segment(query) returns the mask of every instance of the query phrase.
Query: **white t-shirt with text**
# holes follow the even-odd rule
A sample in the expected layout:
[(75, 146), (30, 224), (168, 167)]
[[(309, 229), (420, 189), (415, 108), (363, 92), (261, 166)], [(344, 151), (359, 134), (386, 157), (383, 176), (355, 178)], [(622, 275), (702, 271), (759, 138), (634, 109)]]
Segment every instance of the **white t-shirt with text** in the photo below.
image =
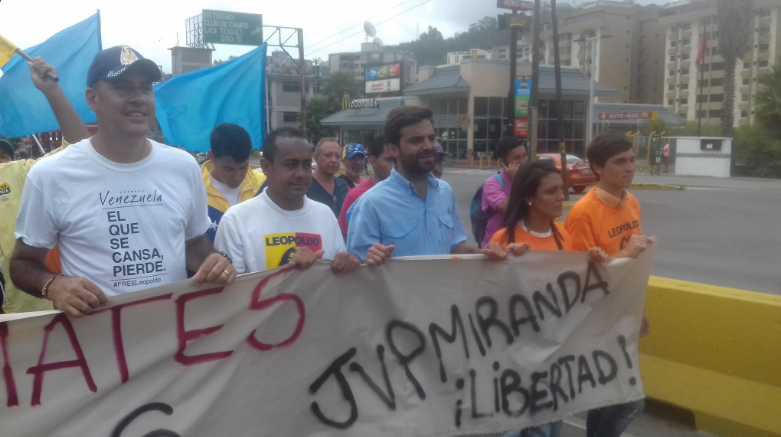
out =
[(287, 264), (298, 247), (307, 247), (314, 252), (324, 249), (323, 259), (333, 259), (337, 253), (345, 251), (345, 244), (335, 216), (329, 207), (304, 197), (304, 207), (295, 211), (286, 211), (275, 204), (268, 196), (268, 190), (264, 189), (260, 195), (230, 208), (221, 219), (215, 241), (216, 250), (224, 251), (232, 258), (234, 266), (239, 273), (256, 272), (275, 268)]
[(207, 203), (200, 170), (194, 158), (186, 152), (152, 141), (150, 154), (141, 161), (130, 164), (119, 164), (105, 158), (94, 149), (90, 139), (86, 139), (53, 156), (42, 159), (33, 166), (28, 175), (16, 224), (16, 236), (30, 246), (49, 249), (59, 246), (63, 275), (85, 277), (98, 285), (107, 296), (136, 291), (187, 278), (185, 259), (185, 242), (206, 233), (210, 223), (207, 213)]

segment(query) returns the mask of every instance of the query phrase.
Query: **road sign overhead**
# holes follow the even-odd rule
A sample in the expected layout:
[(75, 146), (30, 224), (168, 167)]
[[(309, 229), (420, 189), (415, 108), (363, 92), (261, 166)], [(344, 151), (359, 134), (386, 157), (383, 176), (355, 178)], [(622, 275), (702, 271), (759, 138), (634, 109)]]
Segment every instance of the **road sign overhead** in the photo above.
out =
[(262, 21), (262, 15), (258, 14), (238, 13), (225, 11), (203, 10), (202, 16), (203, 38), (204, 43), (243, 45), (258, 46), (263, 44)]
[(532, 11), (534, 8), (534, 3), (530, 1), (518, 0), (497, 0), (497, 7), (499, 8), (523, 11)]

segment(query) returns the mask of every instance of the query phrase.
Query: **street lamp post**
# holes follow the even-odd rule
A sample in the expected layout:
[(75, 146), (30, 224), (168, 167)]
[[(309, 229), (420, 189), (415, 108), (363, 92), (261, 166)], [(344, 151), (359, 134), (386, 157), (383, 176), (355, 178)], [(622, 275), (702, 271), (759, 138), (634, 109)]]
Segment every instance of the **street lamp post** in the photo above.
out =
[(575, 41), (580, 43), (591, 42), (591, 56), (590, 79), (590, 95), (588, 117), (587, 138), (587, 147), (591, 142), (593, 138), (592, 132), (594, 120), (593, 116), (595, 92), (596, 53), (596, 41), (599, 39), (613, 38), (613, 35), (601, 35), (603, 36), (586, 37)]

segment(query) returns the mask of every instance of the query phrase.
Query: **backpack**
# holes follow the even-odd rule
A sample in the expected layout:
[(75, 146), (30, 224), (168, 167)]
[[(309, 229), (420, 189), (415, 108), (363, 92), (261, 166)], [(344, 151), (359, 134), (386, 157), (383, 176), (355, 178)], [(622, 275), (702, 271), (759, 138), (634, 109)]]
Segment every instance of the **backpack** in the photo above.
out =
[[(485, 234), (485, 230), (488, 222), (496, 212), (495, 211), (486, 213), (482, 209), (483, 188), (485, 183), (478, 188), (470, 203), (470, 219), (472, 231), (478, 246), (481, 247)], [(500, 173), (493, 175), (501, 184), (504, 191), (505, 185)]]

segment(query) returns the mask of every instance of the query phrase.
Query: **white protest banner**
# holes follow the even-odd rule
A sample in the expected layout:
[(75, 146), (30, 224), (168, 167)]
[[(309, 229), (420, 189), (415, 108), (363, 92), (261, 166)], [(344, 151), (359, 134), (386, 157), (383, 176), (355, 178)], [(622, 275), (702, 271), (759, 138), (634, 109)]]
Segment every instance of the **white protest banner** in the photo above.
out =
[(199, 289), (187, 281), (112, 298), (105, 309), (78, 320), (53, 312), (25, 318), (7, 316), (0, 320), (1, 375), (0, 382), (0, 426), (3, 437), (260, 436), (454, 436), (475, 433), (496, 433), (557, 420), (568, 414), (643, 398), (637, 359), (637, 340), (653, 253), (650, 247), (639, 260), (621, 259), (602, 266), (589, 263), (582, 252), (534, 252), (499, 263), (473, 257), (394, 260), (381, 267), (362, 267), (351, 275), (334, 275), (325, 260), (302, 272), (293, 268), (243, 276), (227, 288)]

